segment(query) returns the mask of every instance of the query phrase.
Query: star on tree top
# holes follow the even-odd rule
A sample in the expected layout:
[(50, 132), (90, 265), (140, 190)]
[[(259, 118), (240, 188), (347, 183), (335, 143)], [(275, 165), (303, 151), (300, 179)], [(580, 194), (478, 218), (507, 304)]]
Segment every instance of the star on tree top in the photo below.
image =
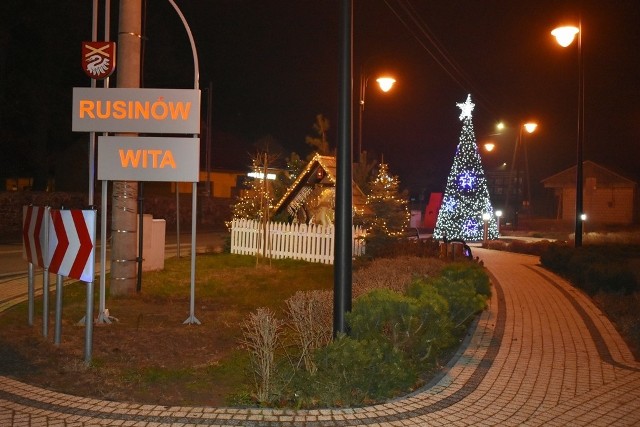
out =
[(457, 107), (461, 109), (461, 113), (459, 117), (460, 120), (463, 120), (465, 118), (471, 118), (473, 109), (474, 109), (475, 105), (475, 104), (471, 102), (471, 97), (469, 93), (465, 103), (456, 103)]

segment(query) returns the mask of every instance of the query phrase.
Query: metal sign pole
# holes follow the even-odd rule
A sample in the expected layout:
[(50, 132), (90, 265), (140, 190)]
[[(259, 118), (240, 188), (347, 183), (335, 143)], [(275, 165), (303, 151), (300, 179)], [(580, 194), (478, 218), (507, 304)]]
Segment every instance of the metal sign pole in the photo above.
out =
[[(92, 352), (93, 320), (93, 307), (95, 275), (92, 271), (91, 277), (91, 281), (87, 283), (87, 292), (86, 313), (85, 317), (87, 320), (85, 323), (85, 344), (84, 359), (86, 365), (90, 364)], [(94, 209), (92, 217), (93, 225), (92, 223), (91, 238), (95, 247), (96, 237), (96, 227), (97, 217)], [(93, 263), (95, 267), (95, 260), (92, 259)]]
[(33, 327), (34, 313), (34, 267), (33, 263), (29, 262), (28, 265), (28, 325)]
[(63, 288), (64, 280), (62, 275), (56, 275), (56, 300), (55, 317), (54, 340), (54, 344), (59, 345), (61, 341), (61, 332), (62, 310), (63, 292)]
[(41, 248), (43, 253), (43, 258), (45, 265), (43, 268), (43, 318), (42, 333), (45, 338), (48, 336), (48, 319), (49, 309), (48, 305), (49, 287), (49, 256), (48, 252), (49, 232), (49, 227), (50, 207), (44, 207), (44, 218), (47, 219), (43, 221), (42, 227), (44, 227), (44, 239), (45, 245)]
[[(190, 316), (182, 323), (187, 324), (202, 324), (195, 316), (194, 310), (195, 304), (195, 274), (196, 240), (197, 198), (197, 181), (192, 184), (192, 230), (191, 253), (191, 289)], [(199, 90), (199, 68), (197, 51), (191, 30), (184, 16), (176, 4), (173, 0), (169, 1), (179, 16), (186, 30), (191, 45), (194, 64), (194, 89)], [(178, 187), (176, 182), (176, 195)], [(194, 138), (198, 137), (197, 133)]]
[[(96, 133), (92, 131), (89, 134), (89, 164), (88, 201), (88, 205), (93, 206), (94, 202), (94, 192), (95, 170), (95, 149)], [(93, 0), (92, 34), (92, 41), (97, 41), (98, 23), (98, 0)], [(90, 81), (91, 88), (96, 88), (96, 80), (92, 78)]]
[(101, 236), (100, 269), (99, 298), (99, 312), (95, 323), (102, 324), (110, 324), (112, 318), (106, 308), (106, 265), (107, 233), (107, 208), (108, 204), (107, 200), (108, 196), (108, 185), (109, 181), (103, 180), (101, 183), (102, 190), (101, 199), (101, 204), (102, 208), (101, 213)]
[(94, 285), (94, 281), (90, 281), (92, 282), (87, 282), (87, 289), (86, 312), (85, 317), (87, 320), (85, 323), (85, 336), (84, 359), (85, 363), (89, 364), (91, 360), (92, 348), (93, 322), (93, 305)]
[(184, 322), (184, 324), (202, 324), (195, 316), (195, 272), (196, 250), (196, 217), (197, 199), (196, 195), (197, 189), (197, 182), (194, 182), (192, 186), (193, 197), (192, 198), (192, 228), (191, 251), (191, 276), (190, 299), (190, 315)]

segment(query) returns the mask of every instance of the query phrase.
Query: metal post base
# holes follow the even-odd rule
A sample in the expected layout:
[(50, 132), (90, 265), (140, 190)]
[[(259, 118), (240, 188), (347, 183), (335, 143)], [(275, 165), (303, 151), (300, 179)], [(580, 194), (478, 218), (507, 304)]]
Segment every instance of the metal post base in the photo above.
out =
[(192, 314), (182, 323), (185, 324), (196, 324), (200, 325), (202, 323), (194, 316), (196, 315)]
[(95, 324), (111, 324), (111, 323), (119, 321), (116, 317), (110, 316), (109, 311), (108, 309), (104, 309), (98, 316), (95, 322)]

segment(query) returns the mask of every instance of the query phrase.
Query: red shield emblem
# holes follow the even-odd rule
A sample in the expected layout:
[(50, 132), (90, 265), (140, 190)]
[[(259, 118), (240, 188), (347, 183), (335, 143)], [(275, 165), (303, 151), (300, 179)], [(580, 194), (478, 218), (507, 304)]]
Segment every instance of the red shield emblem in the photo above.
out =
[(82, 43), (82, 66), (83, 70), (88, 77), (95, 79), (104, 79), (110, 76), (115, 69), (116, 57), (116, 46), (115, 42), (99, 41), (86, 41)]

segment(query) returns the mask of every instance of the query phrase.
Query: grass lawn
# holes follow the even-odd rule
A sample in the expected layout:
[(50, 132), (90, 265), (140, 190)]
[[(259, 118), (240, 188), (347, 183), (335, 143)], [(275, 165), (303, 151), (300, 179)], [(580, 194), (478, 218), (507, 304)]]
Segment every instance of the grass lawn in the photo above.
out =
[(50, 298), (50, 317), (49, 340), (42, 339), (41, 299), (36, 300), (36, 319), (33, 327), (27, 326), (27, 304), (20, 304), (0, 314), (0, 373), (51, 389), (77, 395), (150, 404), (223, 406), (231, 404), (227, 396), (247, 394), (253, 380), (246, 371), (248, 355), (238, 347), (242, 323), (248, 313), (259, 307), (269, 307), (279, 314), (284, 308), (286, 299), (299, 290), (331, 289), (333, 285), (333, 266), (288, 260), (262, 260), (258, 266), (255, 257), (226, 254), (208, 254), (196, 256), (195, 314), (202, 325), (183, 325), (189, 315), (190, 299), (190, 258), (166, 259), (164, 271), (143, 273), (141, 293), (131, 297), (107, 298), (106, 307), (118, 321), (108, 325), (95, 325), (92, 364), (87, 368), (83, 362), (84, 346), (84, 328), (74, 325), (85, 313), (85, 287), (82, 283), (70, 284), (64, 290), (62, 342), (59, 346), (53, 345), (54, 293)]

